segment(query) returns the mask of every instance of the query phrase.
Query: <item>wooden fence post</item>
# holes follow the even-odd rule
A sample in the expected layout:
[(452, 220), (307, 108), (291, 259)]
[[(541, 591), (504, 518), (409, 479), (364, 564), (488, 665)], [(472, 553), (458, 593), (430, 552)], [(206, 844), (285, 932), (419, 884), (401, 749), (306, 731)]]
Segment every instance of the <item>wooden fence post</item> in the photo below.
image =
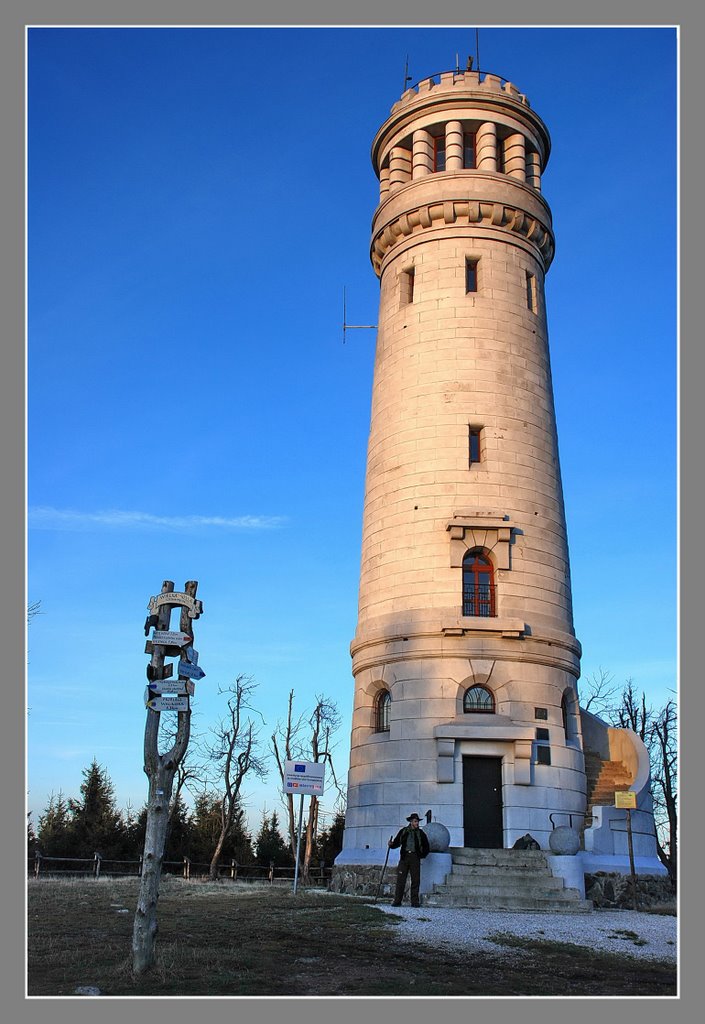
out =
[(232, 880), (236, 880), (237, 876), (237, 869), (238, 865), (235, 859), (231, 859), (231, 870), (230, 874)]
[(189, 881), (190, 877), (190, 859), (187, 857), (183, 857), (183, 878)]
[(39, 877), (41, 865), (42, 856), (40, 852), (36, 850), (35, 855), (35, 859), (34, 872), (35, 878)]
[(143, 863), (143, 854), (140, 854), (139, 858), (138, 867), (138, 877), (142, 877)]
[(270, 861), (268, 877), (269, 879), (270, 885), (273, 884), (274, 870), (274, 862)]
[(100, 871), (101, 855), (99, 852), (95, 852), (94, 857), (93, 874), (96, 879), (98, 879), (100, 875)]

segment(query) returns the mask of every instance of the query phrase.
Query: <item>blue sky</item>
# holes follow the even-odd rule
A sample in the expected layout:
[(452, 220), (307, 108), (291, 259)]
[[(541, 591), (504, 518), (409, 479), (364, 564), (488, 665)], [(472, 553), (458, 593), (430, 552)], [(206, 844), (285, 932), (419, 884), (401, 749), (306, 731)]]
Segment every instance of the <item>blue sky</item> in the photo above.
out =
[[(255, 677), (265, 743), (295, 690), (297, 711), (311, 711), (317, 693), (337, 699), (343, 719), (334, 761), (345, 780), (352, 700), (349, 645), (355, 629), (365, 461), (374, 352), (374, 331), (341, 332), (344, 285), (349, 323), (375, 324), (379, 285), (369, 263), (369, 228), (379, 193), (368, 155), (373, 135), (402, 91), (406, 57), (413, 81), (452, 67), (476, 49), (474, 28), (225, 29), (30, 29), (28, 49), (28, 602), (42, 601), (28, 631), (28, 804), (36, 820), (52, 791), (77, 796), (82, 770), (95, 756), (111, 774), (120, 805), (142, 806), (147, 792), (143, 766), (146, 604), (166, 580), (197, 579), (205, 611), (194, 630), (205, 678), (195, 687), (194, 729), (204, 729), (220, 714), (218, 690), (241, 672)], [(576, 633), (583, 646), (583, 677), (605, 669), (663, 702), (677, 683), (676, 31), (672, 29), (480, 29), (480, 66), (514, 81), (549, 127), (553, 148), (542, 186), (553, 213), (557, 247), (545, 287), (571, 559)], [(275, 771), (267, 784), (246, 787), (249, 823), (256, 831), (262, 807), (280, 809)]]

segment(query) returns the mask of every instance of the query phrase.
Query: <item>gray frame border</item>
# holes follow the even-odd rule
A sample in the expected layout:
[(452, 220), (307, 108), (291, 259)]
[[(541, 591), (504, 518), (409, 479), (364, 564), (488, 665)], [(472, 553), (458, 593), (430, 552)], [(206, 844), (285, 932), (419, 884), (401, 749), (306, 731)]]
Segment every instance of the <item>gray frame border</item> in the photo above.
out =
[[(24, 203), (24, 30), (25, 24), (285, 24), (351, 25), (352, 11), (314, 0), (286, 6), (282, 0), (266, 0), (257, 6), (258, 20), (222, 0), (203, 0), (197, 5), (178, 0), (122, 0), (121, 5), (80, 0), (26, 0), (2, 13), (0, 64), (4, 146), (0, 153), (3, 241), (0, 282), (6, 339), (2, 353), (2, 454), (3, 480), (0, 511), (3, 533), (0, 554), (3, 583), (3, 633), (7, 689), (2, 720), (2, 750), (8, 766), (3, 775), (3, 800), (6, 822), (1, 834), (3, 907), (2, 954), (3, 1005), (14, 1022), (141, 1021), (147, 1008), (150, 1021), (179, 1024), (197, 1015), (206, 1022), (230, 1021), (242, 1012), (248, 1021), (328, 1020), (332, 1012), (342, 1022), (382, 1016), (389, 1022), (432, 1014), (442, 1021), (465, 1021), (472, 1012), (489, 1022), (519, 1015), (543, 1021), (589, 1020), (618, 1014), (621, 1022), (694, 1021), (705, 996), (701, 955), (705, 942), (705, 914), (697, 861), (704, 846), (702, 802), (703, 747), (697, 723), (704, 722), (702, 676), (692, 638), (702, 626), (703, 592), (703, 546), (698, 527), (705, 503), (702, 460), (697, 458), (704, 434), (699, 383), (705, 379), (703, 346), (698, 344), (703, 326), (703, 206), (695, 192), (704, 164), (702, 97), (705, 91), (701, 46), (705, 38), (705, 11), (692, 0), (663, 4), (645, 0), (595, 0), (589, 9), (590, 25), (679, 25), (681, 29), (681, 373), (681, 610), (681, 806), (687, 816), (681, 827), (681, 893), (688, 893), (681, 906), (680, 996), (675, 999), (443, 999), (273, 999), (24, 999), (24, 885), (12, 876), (16, 870), (24, 880), (24, 704), (24, 650), (26, 597), (24, 583)], [(537, 0), (529, 9), (516, 0), (481, 0), (473, 5), (445, 0), (430, 7), (415, 0), (358, 0), (354, 10), (354, 24), (461, 25), (471, 17), (480, 25), (583, 25), (587, 20), (572, 16), (558, 0)]]

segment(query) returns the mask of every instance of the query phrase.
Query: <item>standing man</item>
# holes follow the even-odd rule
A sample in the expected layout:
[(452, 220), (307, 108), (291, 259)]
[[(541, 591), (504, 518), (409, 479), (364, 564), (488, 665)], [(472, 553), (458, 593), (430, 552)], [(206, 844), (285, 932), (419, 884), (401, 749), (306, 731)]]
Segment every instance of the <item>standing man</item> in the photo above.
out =
[(407, 873), (411, 877), (410, 903), (412, 907), (419, 907), (420, 867), (421, 860), (429, 854), (429, 842), (424, 832), (419, 828), (420, 818), (418, 814), (413, 813), (406, 819), (409, 824), (401, 829), (394, 838), (389, 840), (388, 846), (393, 849), (400, 848), (400, 857), (397, 869), (395, 895), (392, 906), (401, 906), (406, 883)]

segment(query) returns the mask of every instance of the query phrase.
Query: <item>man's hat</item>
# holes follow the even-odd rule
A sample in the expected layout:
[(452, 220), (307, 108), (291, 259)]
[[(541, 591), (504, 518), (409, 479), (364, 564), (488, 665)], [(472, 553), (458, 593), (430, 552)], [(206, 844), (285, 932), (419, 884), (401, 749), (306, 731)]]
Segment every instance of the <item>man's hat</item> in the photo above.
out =
[(409, 816), (408, 816), (406, 820), (410, 822), (413, 820), (421, 821), (420, 817), (417, 813), (413, 813)]

